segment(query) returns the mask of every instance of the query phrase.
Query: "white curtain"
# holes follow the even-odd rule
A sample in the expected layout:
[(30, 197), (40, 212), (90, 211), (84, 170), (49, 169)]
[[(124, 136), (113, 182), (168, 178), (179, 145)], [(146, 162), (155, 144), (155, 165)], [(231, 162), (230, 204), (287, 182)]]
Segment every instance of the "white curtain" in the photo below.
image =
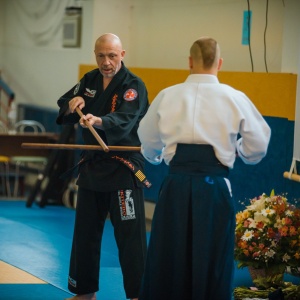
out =
[(14, 4), (10, 7), (14, 10), (11, 15), (16, 16), (16, 19), (12, 20), (6, 15), (6, 20), (9, 25), (9, 36), (5, 37), (9, 40), (10, 44), (23, 46), (47, 46), (47, 48), (58, 48), (62, 47), (62, 23), (65, 12), (65, 8), (68, 6), (74, 6), (74, 0), (10, 0)]

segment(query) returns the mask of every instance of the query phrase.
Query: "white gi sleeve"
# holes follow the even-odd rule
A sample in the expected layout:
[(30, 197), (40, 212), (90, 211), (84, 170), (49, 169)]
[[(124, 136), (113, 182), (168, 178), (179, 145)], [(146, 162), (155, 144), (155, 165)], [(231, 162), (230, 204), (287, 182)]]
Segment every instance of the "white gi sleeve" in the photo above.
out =
[(160, 100), (160, 93), (153, 101), (150, 106), (146, 114), (140, 122), (138, 130), (138, 135), (141, 142), (141, 152), (145, 159), (152, 164), (157, 165), (161, 163), (163, 159), (162, 154), (164, 146), (160, 138), (159, 129), (159, 121), (158, 108)]
[(271, 134), (271, 130), (267, 123), (250, 100), (245, 96), (246, 100), (246, 104), (242, 108), (244, 117), (240, 124), (240, 132), (241, 138), (237, 140), (236, 144), (236, 148), (238, 155), (244, 163), (253, 165), (258, 163), (264, 158), (267, 153), (268, 145), (270, 140)]

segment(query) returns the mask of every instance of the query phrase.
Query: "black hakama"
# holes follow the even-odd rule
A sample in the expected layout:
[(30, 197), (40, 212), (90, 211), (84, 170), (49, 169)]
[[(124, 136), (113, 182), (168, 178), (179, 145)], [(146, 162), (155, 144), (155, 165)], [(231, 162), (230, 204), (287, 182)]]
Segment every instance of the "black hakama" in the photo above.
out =
[(233, 279), (235, 214), (233, 199), (224, 178), (228, 177), (228, 168), (221, 164), (216, 158), (212, 147), (208, 145), (188, 145), (178, 144), (176, 153), (171, 162), (169, 173), (163, 182), (153, 219), (151, 236), (150, 238), (143, 284), (139, 300), (227, 300), (231, 299)]

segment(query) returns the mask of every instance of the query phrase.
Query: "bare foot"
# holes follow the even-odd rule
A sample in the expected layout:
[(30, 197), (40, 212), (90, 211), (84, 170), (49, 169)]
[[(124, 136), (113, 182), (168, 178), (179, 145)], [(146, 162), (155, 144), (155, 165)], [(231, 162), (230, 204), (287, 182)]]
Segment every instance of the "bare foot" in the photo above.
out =
[(64, 299), (67, 300), (96, 300), (96, 293), (89, 293), (91, 294), (76, 295), (70, 298)]

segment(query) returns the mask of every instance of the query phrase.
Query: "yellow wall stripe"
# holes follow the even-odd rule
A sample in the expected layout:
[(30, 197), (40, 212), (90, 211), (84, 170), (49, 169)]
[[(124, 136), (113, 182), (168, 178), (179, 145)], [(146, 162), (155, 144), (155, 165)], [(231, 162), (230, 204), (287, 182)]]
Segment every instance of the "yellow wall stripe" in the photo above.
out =
[[(230, 72), (220, 71), (218, 77), (221, 83), (228, 84), (235, 88), (244, 92), (252, 101), (258, 109), (264, 116), (281, 117), (291, 120), (295, 119), (296, 96), (297, 80), (297, 75), (288, 73), (266, 73), (244, 72)], [(147, 86), (150, 102), (153, 100), (160, 90), (172, 85), (183, 82), (189, 74), (188, 70), (167, 69), (141, 68), (128, 67), (132, 72), (141, 77)], [(87, 72), (98, 67), (95, 65), (85, 64), (83, 65), (79, 65), (79, 79)]]

